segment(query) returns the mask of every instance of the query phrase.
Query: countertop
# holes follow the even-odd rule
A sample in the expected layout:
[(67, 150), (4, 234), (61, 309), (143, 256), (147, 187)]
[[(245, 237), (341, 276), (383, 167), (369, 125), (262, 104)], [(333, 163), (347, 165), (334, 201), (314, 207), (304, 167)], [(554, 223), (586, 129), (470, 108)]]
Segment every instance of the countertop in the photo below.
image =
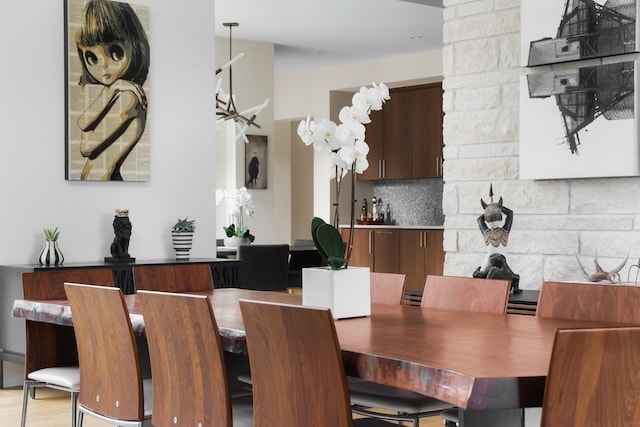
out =
[[(365, 228), (388, 229), (417, 229), (428, 230), (432, 229), (437, 230), (444, 230), (444, 225), (427, 225), (423, 226), (403, 225), (388, 224), (378, 225), (364, 225), (355, 224), (353, 228)], [(351, 227), (347, 224), (341, 224), (338, 228), (348, 228)]]

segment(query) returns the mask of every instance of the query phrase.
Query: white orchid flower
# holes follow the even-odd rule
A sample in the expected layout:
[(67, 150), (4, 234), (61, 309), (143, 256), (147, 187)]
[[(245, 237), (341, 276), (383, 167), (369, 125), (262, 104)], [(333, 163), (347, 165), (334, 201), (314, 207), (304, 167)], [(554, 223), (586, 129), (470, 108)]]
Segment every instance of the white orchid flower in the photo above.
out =
[(367, 158), (366, 158), (369, 152), (369, 145), (363, 140), (356, 140), (354, 144), (347, 144), (343, 146), (339, 152), (340, 156), (344, 162), (350, 165), (355, 165), (355, 172), (360, 174), (368, 168), (369, 164)]
[(350, 107), (346, 106), (342, 108), (339, 114), (339, 119), (342, 123), (346, 124), (353, 123), (362, 123), (366, 124), (371, 122), (367, 111), (360, 108), (354, 105)]
[(330, 180), (337, 177), (340, 181), (347, 174), (351, 166), (351, 165), (346, 163), (341, 157), (338, 150), (338, 152), (332, 152), (330, 156), (330, 160), (329, 177)]
[(337, 125), (333, 122), (326, 119), (324, 119), (318, 123), (317, 122), (313, 131), (313, 145), (315, 149), (319, 151), (328, 149), (330, 150), (334, 150), (336, 146), (340, 145), (336, 138), (335, 132), (336, 132)]
[(315, 127), (315, 123), (310, 120), (310, 116), (307, 116), (306, 120), (302, 120), (299, 124), (297, 130), (298, 135), (305, 144), (306, 145), (310, 145), (313, 141), (313, 128)]
[(336, 130), (336, 137), (344, 143), (349, 143), (353, 144), (357, 139), (364, 140), (366, 127), (362, 124), (357, 122), (352, 122), (350, 123), (344, 123), (338, 126)]

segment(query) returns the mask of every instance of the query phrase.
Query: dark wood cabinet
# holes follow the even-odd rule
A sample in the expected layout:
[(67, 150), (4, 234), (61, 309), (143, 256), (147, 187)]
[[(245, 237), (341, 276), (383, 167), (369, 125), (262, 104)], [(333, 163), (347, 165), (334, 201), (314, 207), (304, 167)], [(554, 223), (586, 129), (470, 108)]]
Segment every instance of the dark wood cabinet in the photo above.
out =
[(399, 257), (400, 263), (400, 271), (407, 275), (406, 291), (422, 291), (424, 286), (427, 275), (442, 275), (443, 271), (444, 258), (443, 243), (443, 231), (436, 229), (425, 230), (417, 229), (404, 229), (400, 231), (400, 253)]
[[(443, 229), (380, 228), (371, 227), (369, 228), (355, 228), (353, 248), (350, 266), (365, 266), (376, 272), (403, 273), (407, 275), (407, 291), (423, 291), (426, 275), (442, 275), (444, 262), (443, 239)], [(341, 232), (344, 240), (347, 241), (349, 234), (349, 228), (342, 228)]]
[(430, 178), (442, 176), (442, 88), (441, 83), (423, 85), (394, 89), (390, 91), (391, 99), (386, 102), (382, 110), (371, 112), (371, 123), (366, 125), (366, 140), (370, 148), (368, 156), (369, 168), (358, 176), (359, 180), (400, 179)]

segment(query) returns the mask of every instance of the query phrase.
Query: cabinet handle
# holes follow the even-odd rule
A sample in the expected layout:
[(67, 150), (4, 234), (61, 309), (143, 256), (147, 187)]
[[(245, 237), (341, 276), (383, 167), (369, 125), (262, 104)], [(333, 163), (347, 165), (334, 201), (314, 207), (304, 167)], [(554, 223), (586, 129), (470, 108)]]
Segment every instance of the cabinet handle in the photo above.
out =
[(381, 178), (385, 178), (386, 176), (386, 161), (387, 160), (383, 159), (381, 161), (382, 166), (381, 169)]
[(381, 178), (383, 177), (382, 173), (382, 161), (381, 158), (378, 162), (378, 177)]
[(373, 253), (372, 252), (372, 231), (369, 231), (368, 236), (368, 244), (369, 254)]

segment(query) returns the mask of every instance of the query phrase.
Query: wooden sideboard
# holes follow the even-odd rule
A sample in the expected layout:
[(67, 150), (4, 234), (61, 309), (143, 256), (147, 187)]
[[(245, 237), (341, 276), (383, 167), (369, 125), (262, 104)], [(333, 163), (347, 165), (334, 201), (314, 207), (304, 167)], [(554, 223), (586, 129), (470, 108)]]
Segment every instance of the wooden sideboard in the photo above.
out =
[(165, 265), (191, 263), (205, 263), (211, 266), (215, 287), (238, 287), (238, 271), (240, 262), (236, 260), (212, 258), (195, 258), (186, 260), (179, 260), (171, 259), (159, 260), (137, 261), (133, 263), (108, 263), (102, 262), (66, 263), (62, 265), (44, 266), (37, 264), (13, 265), (0, 265), (0, 389), (4, 388), (3, 371), (3, 362), (7, 361), (24, 365), (25, 347), (25, 320), (11, 317), (12, 308), (14, 300), (23, 299), (22, 282), (22, 273), (27, 272), (53, 270), (106, 268), (112, 271), (114, 284), (123, 290), (124, 294), (130, 294), (135, 292), (132, 269), (135, 266), (148, 265)]

